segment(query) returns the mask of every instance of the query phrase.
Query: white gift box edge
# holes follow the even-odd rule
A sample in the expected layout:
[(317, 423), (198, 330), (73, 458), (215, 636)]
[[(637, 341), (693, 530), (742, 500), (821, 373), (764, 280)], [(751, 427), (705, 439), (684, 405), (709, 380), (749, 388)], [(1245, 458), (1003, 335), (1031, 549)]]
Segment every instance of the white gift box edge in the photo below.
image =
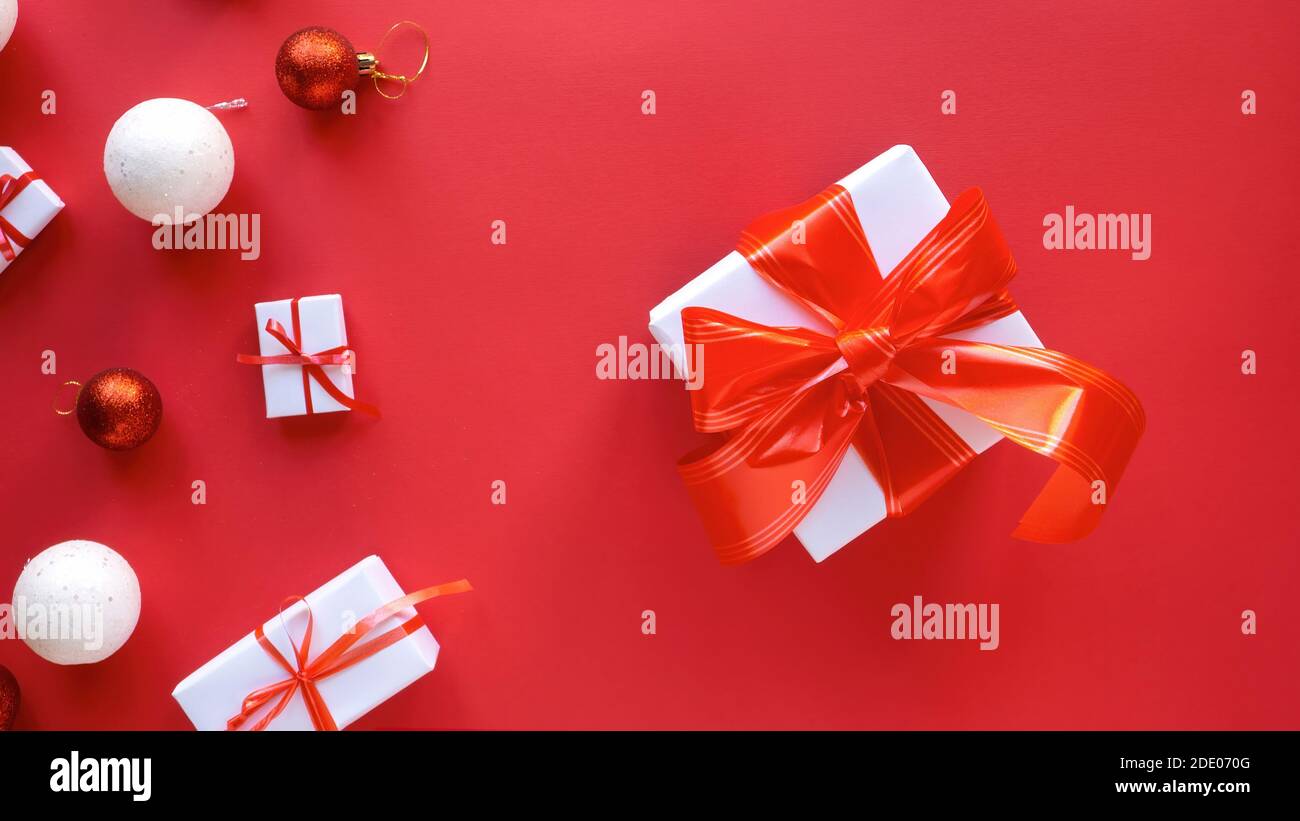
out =
[[(364, 708), (345, 718), (336, 712), (334, 716), (342, 730), (434, 670), (441, 647), (427, 625), (422, 625), (398, 642), (340, 674), (356, 671), (395, 651), (412, 654), (423, 667), (418, 674), (393, 682), (392, 686), (376, 692), (373, 699)], [(356, 575), (364, 575), (366, 580), (373, 583), (381, 605), (401, 597), (405, 592), (379, 556), (372, 553), (305, 596), (313, 606), (313, 614), (318, 626), (323, 618), (315, 601), (330, 597)], [(188, 675), (173, 689), (172, 696), (198, 730), (224, 730), (224, 720), (221, 726), (200, 726), (193, 713), (197, 708), (189, 703), (190, 691), (210, 676), (217, 675), (231, 658), (247, 652), (262, 654), (267, 652), (257, 643), (254, 632), (249, 632)], [(292, 664), (291, 648), (284, 641), (280, 614), (263, 623), (263, 631)], [(407, 608), (379, 625), (373, 635), (379, 635), (387, 629), (418, 614), (413, 608)], [(274, 730), (304, 730), (310, 727), (291, 726), (283, 713), (267, 727)], [(234, 715), (246, 693), (231, 692), (227, 718)], [(283, 620), (291, 620), (301, 614), (305, 606), (300, 601), (283, 612)], [(314, 640), (309, 659), (313, 659), (328, 645)], [(259, 687), (275, 682), (269, 680), (252, 686)], [(358, 620), (368, 613), (353, 613)], [(321, 683), (322, 692), (327, 688), (327, 679)], [(295, 694), (294, 699), (301, 702), (301, 694)]]
[[(43, 179), (37, 178), (28, 187), (7, 210), (13, 210), (19, 205), (21, 200), (29, 196), (27, 192), (32, 191), (44, 200), (47, 208), (36, 212), (33, 206), (25, 206), (22, 213), (35, 218), (24, 222), (20, 229), (33, 240), (47, 227), (65, 206), (61, 198)], [(34, 170), (11, 146), (0, 146), (0, 173), (10, 173), (16, 177)], [(0, 273), (4, 272), (12, 262), (0, 257)], [(15, 257), (21, 255), (25, 249), (14, 244)]]
[[(896, 144), (838, 182), (849, 191), (884, 276), (947, 214), (948, 202), (911, 146)], [(735, 250), (651, 310), (649, 328), (656, 341), (667, 349), (679, 373), (686, 374), (684, 342), (680, 314), (683, 307), (708, 306), (771, 325), (794, 325), (830, 333), (828, 325), (755, 272)], [(816, 562), (821, 562), (887, 517), (883, 493), (860, 455), (851, 448), (824, 493), (793, 532)], [(950, 335), (956, 339), (1035, 347), (1043, 345), (1020, 312), (979, 327)], [(1001, 435), (975, 417), (959, 409), (923, 398), (927, 405), (979, 454), (1002, 439)], [(900, 201), (899, 188), (908, 192)]]

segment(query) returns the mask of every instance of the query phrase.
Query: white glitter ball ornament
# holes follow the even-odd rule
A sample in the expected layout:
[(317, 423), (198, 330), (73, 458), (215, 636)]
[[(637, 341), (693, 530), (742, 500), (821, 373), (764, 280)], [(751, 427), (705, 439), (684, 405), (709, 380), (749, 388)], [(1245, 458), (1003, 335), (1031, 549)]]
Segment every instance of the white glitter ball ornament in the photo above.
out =
[(27, 563), (17, 581), (12, 598), (15, 616), (23, 619), (24, 640), (38, 655), (57, 664), (68, 665), (93, 663), (105, 659), (122, 647), (137, 626), (141, 605), (141, 593), (137, 577), (128, 562), (113, 549), (94, 541), (72, 540), (49, 547)]
[(175, 224), (178, 206), (182, 215), (179, 222), (188, 223), (212, 211), (224, 197), (232, 181), (234, 169), (234, 149), (225, 128), (211, 112), (192, 102), (173, 98), (157, 98), (140, 103), (123, 114), (113, 126), (105, 145), (104, 168), (110, 189), (128, 211), (155, 224)]
[(17, 0), (0, 0), (0, 50), (4, 49), (14, 30), (16, 23), (18, 11)]

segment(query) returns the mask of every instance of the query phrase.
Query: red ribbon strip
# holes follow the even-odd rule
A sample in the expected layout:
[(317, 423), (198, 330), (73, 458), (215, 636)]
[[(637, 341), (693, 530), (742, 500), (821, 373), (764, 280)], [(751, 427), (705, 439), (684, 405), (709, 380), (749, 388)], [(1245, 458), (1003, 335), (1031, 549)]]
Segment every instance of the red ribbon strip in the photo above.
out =
[[(30, 243), (31, 239), (16, 229), (10, 222), (0, 215), (0, 255), (5, 261), (12, 262), (18, 254), (13, 245), (21, 249)], [(6, 174), (0, 174), (0, 213), (29, 185), (40, 178), (33, 172), (28, 172), (16, 177)]]
[(263, 731), (284, 709), (300, 689), (312, 723), (316, 730), (335, 730), (339, 729), (317, 687), (317, 682), (350, 667), (392, 645), (425, 625), (418, 614), (361, 646), (354, 646), (381, 623), (398, 612), (419, 603), (436, 597), (468, 592), (473, 589), (468, 580), (463, 580), (430, 587), (411, 593), (378, 608), (324, 650), (312, 661), (308, 661), (313, 629), (313, 614), (302, 595), (285, 598), (280, 610), (301, 600), (307, 607), (307, 623), (301, 646), (289, 639), (294, 651), (295, 665), (291, 665), (265, 635), (260, 624), (254, 632), (260, 646), (290, 675), (286, 679), (253, 691), (242, 700), (240, 712), (227, 721), (227, 730), (237, 730), (259, 710), (274, 699), (279, 699), (268, 713), (249, 728), (253, 731)]
[(721, 562), (736, 565), (757, 557), (784, 539), (817, 503), (851, 446), (857, 450), (883, 489), (889, 517), (906, 516), (976, 455), (919, 397), (935, 400), (970, 412), (1014, 442), (1059, 462), (1058, 469), (1025, 514), (1013, 535), (1036, 542), (1064, 542), (1081, 538), (1095, 527), (1146, 425), (1138, 397), (1108, 374), (1063, 353), (1042, 349), (963, 341), (948, 335), (987, 324), (1019, 310), (1006, 289), (1017, 266), (980, 190), (972, 188), (958, 197), (943, 220), (883, 280), (847, 190), (836, 184), (803, 204), (759, 218), (743, 233), (738, 249), (759, 273), (833, 326), (834, 337), (807, 328), (769, 327), (708, 308), (691, 307), (681, 311), (686, 344), (707, 346), (705, 380), (691, 395), (696, 429), (729, 434), (722, 444), (685, 457), (678, 466)]
[(267, 356), (238, 354), (235, 359), (240, 364), (263, 365), (301, 365), (306, 414), (314, 414), (309, 379), (314, 379), (328, 395), (347, 408), (380, 417), (381, 413), (376, 406), (357, 400), (339, 389), (323, 370), (322, 365), (341, 365), (354, 363), (353, 355), (346, 345), (338, 346), (307, 355), (301, 350), (301, 328), (298, 298), (294, 298), (291, 302), (292, 337), (287, 333), (281, 324), (274, 319), (268, 319), (265, 330), (291, 353)]

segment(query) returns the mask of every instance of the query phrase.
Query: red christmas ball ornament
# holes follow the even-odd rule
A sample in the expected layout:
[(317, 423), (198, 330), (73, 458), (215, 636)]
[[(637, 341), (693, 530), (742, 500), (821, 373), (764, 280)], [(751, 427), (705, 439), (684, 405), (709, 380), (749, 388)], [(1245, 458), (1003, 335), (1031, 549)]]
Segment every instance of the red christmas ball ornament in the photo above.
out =
[(95, 443), (109, 450), (126, 450), (138, 447), (154, 435), (161, 421), (163, 408), (160, 394), (151, 381), (137, 371), (127, 368), (111, 368), (95, 375), (80, 387), (74, 412), (81, 429)]
[(16, 677), (5, 667), (0, 664), (0, 731), (9, 731), (13, 726), (19, 709), (21, 698), (21, 693)]
[[(425, 42), (424, 59), (413, 76), (386, 73), (380, 70), (377, 57), (371, 52), (358, 52), (344, 35), (332, 29), (318, 26), (307, 27), (290, 35), (281, 46), (275, 60), (276, 77), (282, 91), (290, 101), (304, 108), (319, 110), (340, 105), (344, 92), (355, 89), (361, 76), (371, 76), (381, 96), (393, 99), (402, 96), (410, 85), (422, 74), (428, 61), (429, 43), (427, 34), (415, 23), (402, 21), (391, 28), (381, 41), (380, 48), (399, 28), (408, 27), (419, 32)], [(396, 84), (396, 93), (387, 92), (380, 81)]]
[(344, 92), (355, 88), (362, 74), (373, 68), (375, 61), (372, 54), (358, 54), (346, 37), (334, 30), (322, 27), (307, 27), (289, 36), (281, 46), (275, 60), (275, 69), (277, 80), (284, 94), (294, 103), (308, 109), (323, 109), (339, 104)]

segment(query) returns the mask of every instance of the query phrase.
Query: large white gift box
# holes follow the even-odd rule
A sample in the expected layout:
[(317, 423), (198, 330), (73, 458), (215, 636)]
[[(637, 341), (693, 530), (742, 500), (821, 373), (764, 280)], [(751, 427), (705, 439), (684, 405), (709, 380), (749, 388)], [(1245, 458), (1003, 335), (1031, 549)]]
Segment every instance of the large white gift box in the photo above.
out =
[[(316, 686), (340, 730), (434, 669), (440, 647), (427, 626), (420, 626), (406, 637), (354, 665), (317, 681)], [(255, 690), (285, 680), (287, 673), (250, 633), (177, 684), (172, 695), (198, 730), (225, 730), (228, 720), (240, 712), (243, 699)], [(305, 597), (314, 617), (309, 663), (360, 620), (379, 608), (406, 595), (379, 557), (371, 555)], [(307, 606), (300, 600), (263, 624), (264, 634), (292, 665), (295, 657), (289, 638), (300, 644), (307, 624)], [(313, 730), (313, 726), (300, 690), (266, 729), (283, 730)], [(379, 624), (371, 635), (378, 636), (416, 616), (415, 610), (407, 607)]]
[[(20, 179), (34, 170), (11, 147), (0, 147), (0, 248), (7, 246), (12, 256), (16, 257), (21, 254), (27, 241), (35, 238), (53, 219), (64, 206), (63, 202), (44, 180), (37, 178), (25, 183)], [(0, 273), (4, 272), (12, 261), (4, 253), (0, 253)]]
[[(848, 191), (883, 276), (888, 274), (948, 212), (948, 202), (912, 147), (898, 144), (838, 182)], [(649, 329), (659, 344), (669, 351), (679, 374), (687, 374), (681, 311), (690, 306), (707, 307), (770, 326), (800, 326), (833, 335), (835, 329), (757, 273), (739, 252), (734, 251), (651, 310)], [(888, 516), (882, 489), (856, 450), (852, 447), (821, 498), (793, 532), (814, 560), (820, 562)], [(973, 329), (951, 334), (953, 338), (1009, 345), (1043, 347), (1022, 314), (1018, 312)], [(984, 452), (1003, 437), (968, 412), (924, 398), (921, 399), (977, 453)]]
[[(268, 320), (273, 319), (283, 327), (291, 338), (296, 340), (303, 354), (311, 355), (348, 344), (341, 297), (338, 293), (257, 303), (255, 307), (260, 352), (263, 357), (290, 354), (289, 350), (267, 330)], [(313, 378), (306, 375), (301, 365), (283, 364), (261, 365), (267, 418), (336, 412), (350, 410), (334, 398)], [(353, 378), (354, 367), (337, 364), (320, 366), (333, 384), (348, 397), (354, 397)]]

